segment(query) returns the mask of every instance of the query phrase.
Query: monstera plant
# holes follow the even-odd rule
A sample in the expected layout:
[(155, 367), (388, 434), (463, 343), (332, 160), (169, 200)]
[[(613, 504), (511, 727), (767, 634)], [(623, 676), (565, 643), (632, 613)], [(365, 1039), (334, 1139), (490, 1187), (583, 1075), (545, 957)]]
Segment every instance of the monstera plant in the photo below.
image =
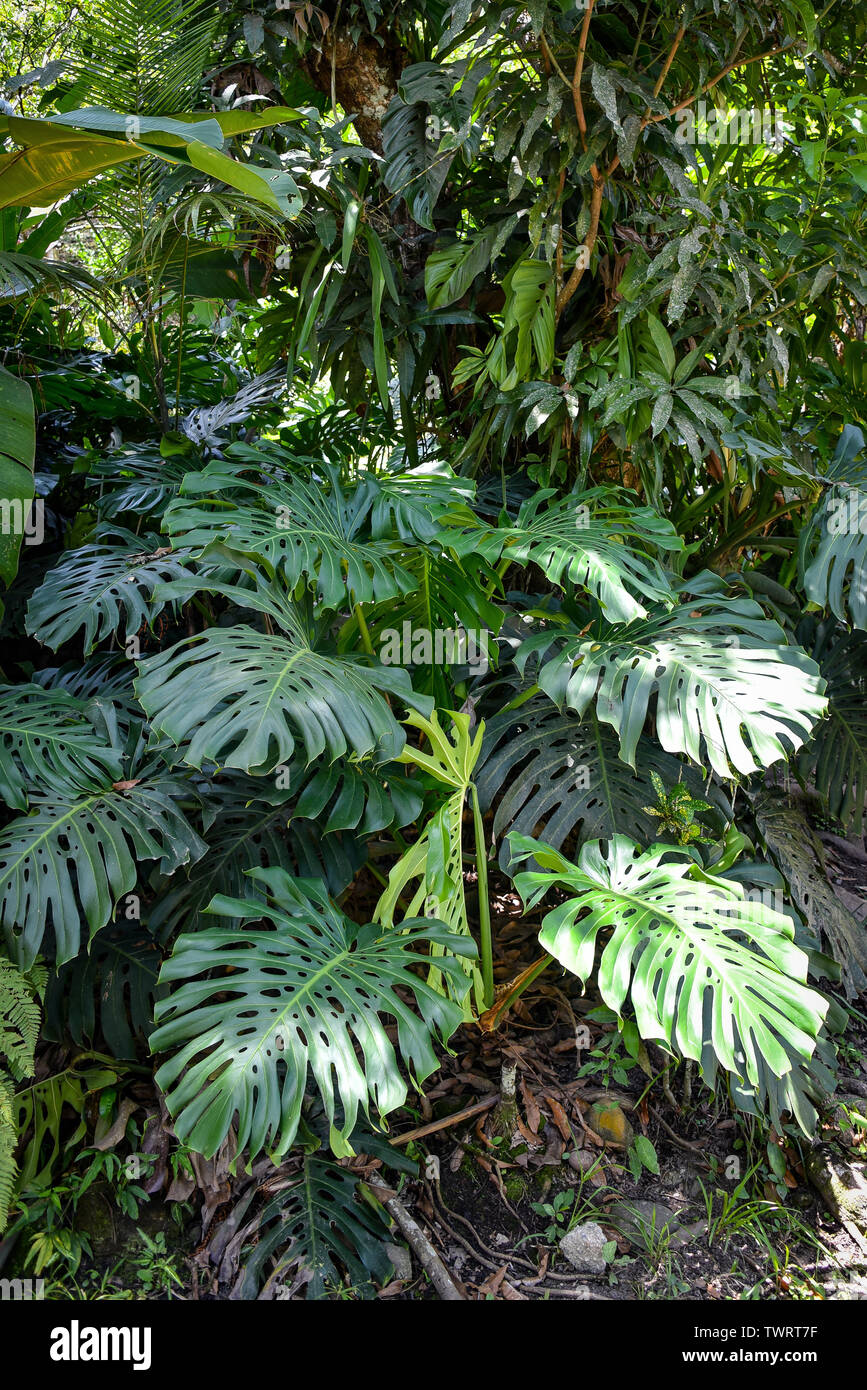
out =
[[(851, 3), (586, 0), (586, 4), (328, 4), (307, 23), (298, 6), (97, 0), (61, 71), (41, 68), (8, 93), (0, 115), (1, 307), (11, 343), (0, 372), (2, 502), (39, 505), (44, 534), (0, 537), (0, 575), (7, 585), (0, 713), (0, 1051), (0, 1193), (14, 1205), (10, 1128), (30, 1068), (40, 1007), (51, 1035), (153, 1067), (178, 1139), (199, 1154), (300, 1161), (257, 1225), (243, 1296), (321, 1243), (314, 1293), (341, 1263), (360, 1279), (386, 1277), (381, 1211), (330, 1161), (381, 1147), (388, 1120), (433, 1072), (459, 1027), (494, 1029), (541, 969), (567, 977), (745, 1111), (809, 1130), (833, 1083), (837, 984), (851, 997), (867, 985), (865, 930), (826, 885), (796, 779), (839, 830), (863, 829), (867, 787), (864, 370), (865, 249), (864, 17)], [(504, 967), (491, 908), (493, 890), (519, 894), (542, 957)], [(783, 127), (753, 121), (743, 141), (721, 118), (770, 106)]]

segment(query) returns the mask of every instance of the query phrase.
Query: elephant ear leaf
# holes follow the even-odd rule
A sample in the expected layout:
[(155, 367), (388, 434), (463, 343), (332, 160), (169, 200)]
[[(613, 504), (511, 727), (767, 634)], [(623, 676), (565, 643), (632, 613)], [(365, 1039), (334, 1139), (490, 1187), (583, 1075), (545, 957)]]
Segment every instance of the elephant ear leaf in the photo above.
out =
[(241, 899), (215, 898), (208, 911), (242, 920), (244, 931), (220, 928), (182, 935), (161, 972), (160, 982), (176, 988), (157, 1005), (152, 1051), (178, 1050), (156, 1072), (180, 1139), (207, 1156), (215, 1154), (237, 1116), (239, 1151), (246, 1148), (252, 1158), (266, 1148), (275, 1158), (284, 1154), (296, 1138), (309, 1071), (320, 1093), (331, 1130), (331, 1146), (340, 1157), (351, 1152), (349, 1141), (361, 1108), (367, 1116), (372, 1102), (383, 1117), (404, 1102), (408, 1090), (382, 1016), (396, 1020), (397, 1048), (403, 1065), (419, 1083), (439, 1066), (433, 1043), (445, 1043), (463, 1017), (460, 1006), (435, 991), (415, 973), (434, 943), (448, 950), (437, 965), (456, 984), (465, 978), (455, 955), (466, 955), (475, 948), (437, 922), (417, 918), (402, 922), (400, 932), (351, 922), (313, 880), (294, 880), (282, 869), (254, 869), (250, 875), (266, 896)]
[(144, 621), (149, 624), (165, 605), (152, 599), (154, 587), (162, 582), (183, 577), (187, 573), (179, 558), (171, 553), (155, 535), (137, 536), (121, 527), (100, 532), (96, 541), (69, 552), (49, 574), (30, 599), (27, 615), (27, 631), (54, 651), (84, 628), (84, 656), (89, 655), (97, 644), (116, 633), (123, 624), (127, 636), (134, 634)]
[(606, 1004), (620, 1015), (628, 993), (642, 1037), (659, 1041), (700, 1064), (706, 1076), (717, 1060), (725, 1069), (757, 1087), (763, 1064), (779, 1077), (812, 1056), (830, 1003), (807, 985), (808, 955), (794, 944), (792, 920), (761, 902), (746, 898), (739, 883), (702, 875), (686, 852), (656, 845), (645, 851), (626, 836), (585, 844), (575, 865), (545, 845), (522, 836), (511, 837), (517, 859), (534, 860), (543, 868), (518, 874), (515, 885), (530, 909), (555, 885), (570, 896), (544, 918), (540, 935), (541, 946), (583, 981), (592, 975), (599, 933), (606, 937), (598, 967), (599, 990)]

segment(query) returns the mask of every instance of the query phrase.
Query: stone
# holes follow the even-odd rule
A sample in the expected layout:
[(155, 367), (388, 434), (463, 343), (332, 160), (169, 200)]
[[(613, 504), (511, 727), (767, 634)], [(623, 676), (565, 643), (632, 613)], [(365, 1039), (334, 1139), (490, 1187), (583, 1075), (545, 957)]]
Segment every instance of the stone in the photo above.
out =
[(602, 1251), (609, 1240), (603, 1231), (601, 1226), (594, 1222), (586, 1222), (577, 1226), (563, 1236), (559, 1243), (560, 1252), (577, 1272), (592, 1275), (603, 1275), (608, 1265)]
[(386, 1243), (385, 1248), (386, 1253), (393, 1267), (395, 1279), (407, 1282), (412, 1280), (413, 1276), (412, 1260), (409, 1251), (404, 1247), (396, 1244)]
[(814, 1187), (818, 1190), (827, 1208), (838, 1221), (852, 1223), (863, 1232), (867, 1233), (867, 1166), (863, 1163), (848, 1163), (828, 1149), (822, 1147), (811, 1150), (805, 1161), (805, 1170)]
[(675, 1231), (679, 1223), (675, 1213), (663, 1203), (640, 1200), (623, 1200), (613, 1204), (607, 1214), (612, 1225), (634, 1244), (647, 1245), (649, 1241), (658, 1241), (665, 1236), (670, 1237)]
[(600, 1101), (592, 1105), (586, 1119), (586, 1123), (591, 1130), (604, 1140), (617, 1143), (629, 1147), (634, 1137), (634, 1131), (619, 1104), (613, 1101)]

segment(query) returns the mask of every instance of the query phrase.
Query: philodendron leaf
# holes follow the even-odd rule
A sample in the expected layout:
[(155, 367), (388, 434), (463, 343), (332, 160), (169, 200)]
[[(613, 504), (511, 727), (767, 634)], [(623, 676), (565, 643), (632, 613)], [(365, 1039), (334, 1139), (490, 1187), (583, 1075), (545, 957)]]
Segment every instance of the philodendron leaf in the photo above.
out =
[[(684, 602), (677, 608), (615, 628), (600, 636), (578, 634), (567, 639), (554, 658), (543, 663), (537, 681), (553, 701), (582, 715), (595, 703), (597, 717), (618, 730), (621, 756), (631, 767), (655, 696), (656, 737), (667, 752), (687, 754), (696, 764), (708, 763), (722, 779), (753, 772), (783, 758), (806, 741), (825, 709), (824, 684), (813, 661), (800, 648), (786, 645), (784, 632), (755, 602), (714, 596)], [(520, 666), (532, 652), (552, 646), (551, 632), (528, 638), (518, 655)]]
[[(468, 987), (457, 956), (469, 955), (475, 947), (434, 920), (412, 919), (401, 923), (399, 931), (355, 924), (334, 905), (314, 880), (294, 880), (280, 869), (254, 869), (249, 876), (262, 895), (241, 899), (215, 898), (208, 911), (241, 919), (243, 930), (220, 928), (182, 935), (160, 975), (161, 982), (177, 987), (157, 1005), (152, 1051), (178, 1050), (156, 1072), (180, 1138), (196, 1151), (212, 1157), (237, 1116), (239, 1151), (247, 1149), (251, 1158), (265, 1149), (278, 1158), (295, 1140), (309, 1073), (323, 1099), (335, 1152), (344, 1156), (361, 1107), (367, 1116), (372, 1102), (383, 1117), (404, 1102), (408, 1090), (397, 1059), (421, 1083), (439, 1064), (433, 1043), (445, 1043), (463, 1017), (460, 1006), (433, 990), (415, 972), (434, 943), (449, 952), (438, 959), (438, 968), (455, 983)], [(397, 1022), (397, 1050), (384, 1027), (382, 1014)]]
[(179, 803), (190, 792), (187, 782), (158, 767), (115, 786), (108, 780), (93, 780), (89, 785), (62, 783), (50, 792), (32, 796), (30, 813), (15, 818), (0, 831), (0, 921), (9, 954), (26, 970), (42, 948), (47, 927), (52, 928), (55, 960), (58, 966), (79, 953), (82, 922), (87, 924), (91, 937), (110, 921), (119, 898), (136, 890), (142, 861), (158, 861), (163, 873), (172, 873), (181, 865), (199, 857), (207, 848), (190, 826)]
[(746, 898), (739, 883), (702, 874), (687, 852), (658, 844), (645, 851), (625, 835), (583, 845), (576, 864), (534, 839), (512, 835), (514, 858), (537, 861), (542, 870), (519, 873), (514, 881), (529, 911), (554, 886), (570, 895), (545, 917), (539, 939), (544, 949), (585, 982), (593, 972), (599, 935), (606, 935), (598, 966), (598, 987), (606, 1004), (620, 1014), (628, 994), (642, 1038), (657, 1040), (710, 1070), (712, 1053), (724, 1068), (757, 1084), (762, 1061), (779, 1077), (811, 1055), (830, 1003), (806, 984), (809, 957), (795, 944), (792, 920), (762, 903)]
[(213, 628), (140, 663), (135, 692), (156, 729), (184, 749), (185, 762), (200, 768), (206, 760), (260, 775), (289, 762), (300, 743), (308, 763), (327, 751), (330, 762), (351, 752), (357, 756), (373, 754), (376, 763), (395, 759), (404, 745), (404, 733), (382, 692), (388, 692), (412, 706), (429, 708), (430, 702), (415, 696), (406, 671), (313, 652), (298, 631), (289, 636), (261, 633), (241, 624), (230, 629)]
[(180, 559), (154, 535), (137, 536), (121, 527), (103, 527), (94, 542), (69, 552), (48, 574), (28, 603), (27, 631), (55, 651), (84, 628), (84, 655), (88, 655), (100, 641), (116, 633), (123, 624), (127, 636), (134, 634), (144, 622), (150, 624), (164, 606), (164, 602), (152, 600), (153, 591), (157, 584), (186, 575)]
[(59, 780), (65, 781), (108, 777), (109, 781), (121, 779), (121, 752), (104, 741), (87, 717), (87, 702), (60, 690), (46, 690), (34, 684), (0, 688), (0, 797), (11, 808), (22, 811), (28, 808), (28, 787), (45, 791)]

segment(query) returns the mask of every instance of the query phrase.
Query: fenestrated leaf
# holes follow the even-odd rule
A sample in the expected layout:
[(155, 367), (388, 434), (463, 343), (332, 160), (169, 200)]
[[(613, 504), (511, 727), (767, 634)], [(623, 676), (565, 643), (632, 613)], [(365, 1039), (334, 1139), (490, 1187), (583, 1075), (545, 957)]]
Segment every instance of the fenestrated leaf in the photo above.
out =
[(204, 827), (201, 834), (208, 851), (185, 872), (155, 884), (156, 900), (148, 912), (148, 927), (164, 941), (180, 930), (196, 930), (202, 928), (201, 916), (214, 896), (241, 897), (248, 887), (247, 870), (260, 867), (281, 867), (297, 878), (320, 879), (335, 898), (347, 887), (367, 857), (364, 840), (339, 830), (324, 834), (321, 823), (295, 815), (295, 789), (279, 790), (272, 780), (250, 778), (239, 772), (224, 772), (207, 787), (201, 789)]
[(50, 976), (46, 997), (45, 1036), (59, 1042), (69, 1036), (79, 1045), (96, 1045), (100, 1032), (111, 1055), (123, 1059), (135, 1059), (137, 1039), (146, 1039), (152, 1029), (153, 1001), (162, 953), (147, 929), (138, 921), (121, 921), (100, 931), (87, 952), (82, 952)]
[(196, 556), (225, 549), (264, 560), (272, 573), (282, 575), (290, 589), (305, 576), (328, 607), (340, 607), (352, 593), (354, 603), (385, 599), (413, 590), (415, 583), (399, 561), (396, 542), (369, 538), (369, 513), (379, 493), (374, 482), (361, 483), (351, 492), (344, 491), (332, 473), (327, 492), (320, 481), (308, 482), (300, 477), (270, 478), (265, 483), (243, 477), (231, 464), (221, 461), (185, 479), (181, 496), (168, 507), (164, 524), (175, 542)]
[(542, 696), (488, 721), (476, 781), (483, 810), (496, 806), (492, 828), (496, 839), (501, 839), (500, 863), (508, 868), (508, 830), (534, 836), (559, 849), (574, 831), (580, 841), (610, 837), (619, 832), (645, 843), (657, 837), (658, 825), (645, 809), (656, 797), (649, 773), (654, 770), (668, 787), (682, 779), (697, 798), (705, 790), (696, 772), (645, 738), (641, 742), (636, 771), (619, 759), (617, 737), (598, 721), (592, 708), (582, 719), (561, 711)]
[[(694, 599), (672, 610), (610, 630), (605, 636), (570, 637), (555, 658), (542, 664), (537, 682), (558, 705), (564, 705), (581, 715), (595, 703), (597, 717), (619, 731), (621, 757), (634, 767), (637, 746), (655, 696), (656, 737), (667, 752), (685, 753), (697, 764), (709, 763), (722, 778), (751, 773), (786, 756), (805, 741), (825, 709), (824, 686), (814, 662), (799, 648), (786, 646), (784, 632), (754, 601), (718, 597)], [(522, 663), (533, 650), (551, 645), (547, 634), (528, 639), (518, 656)]]
[(627, 621), (648, 611), (635, 594), (656, 601), (672, 599), (671, 587), (657, 560), (646, 551), (654, 548), (666, 553), (682, 550), (683, 542), (672, 526), (650, 507), (638, 507), (603, 489), (596, 489), (543, 505), (550, 495), (542, 490), (523, 504), (514, 525), (489, 526), (480, 521), (476, 528), (450, 529), (442, 533), (443, 542), (461, 556), (476, 551), (491, 563), (502, 557), (520, 565), (537, 564), (551, 581), (561, 585), (566, 579), (594, 594), (610, 621)]
[(544, 871), (520, 873), (514, 881), (529, 910), (555, 885), (571, 895), (545, 917), (540, 934), (541, 945), (584, 982), (592, 974), (599, 932), (609, 933), (598, 964), (598, 987), (606, 1004), (620, 1014), (628, 993), (642, 1037), (661, 1041), (704, 1066), (708, 1047), (725, 1069), (757, 1082), (760, 1058), (779, 1077), (789, 1072), (795, 1059), (810, 1060), (829, 1002), (806, 985), (809, 957), (794, 944), (790, 918), (744, 896), (741, 885), (704, 875), (685, 852), (656, 845), (645, 851), (625, 835), (584, 845), (574, 865), (546, 846), (525, 837), (513, 836), (515, 858), (535, 859)]
[(121, 753), (100, 737), (87, 717), (86, 702), (60, 690), (46, 690), (35, 684), (0, 688), (0, 798), (15, 810), (27, 810), (29, 786), (45, 791), (59, 780), (68, 781), (119, 780), (121, 776)]
[(803, 808), (776, 790), (767, 787), (753, 799), (753, 810), (758, 828), (770, 855), (787, 882), (793, 903), (815, 936), (825, 938), (831, 954), (841, 967), (844, 987), (851, 998), (867, 987), (867, 925), (855, 917), (840, 900), (828, 879), (820, 843), (809, 826)]
[[(345, 1154), (360, 1108), (368, 1116), (371, 1100), (383, 1117), (404, 1102), (407, 1092), (397, 1056), (419, 1083), (439, 1065), (433, 1041), (445, 1043), (462, 1018), (459, 1006), (435, 992), (413, 972), (431, 943), (437, 942), (451, 953), (469, 954), (473, 944), (448, 932), (441, 924), (418, 919), (402, 922), (399, 934), (371, 924), (360, 928), (343, 915), (313, 881), (295, 881), (281, 869), (253, 870), (251, 889), (261, 884), (265, 896), (214, 900), (209, 910), (242, 918), (244, 932), (221, 928), (181, 936), (161, 973), (161, 983), (182, 982), (156, 1009), (158, 1028), (150, 1040), (153, 1052), (179, 1048), (156, 1072), (180, 1138), (207, 1156), (215, 1154), (237, 1115), (238, 1149), (282, 1155), (295, 1140), (309, 1071), (323, 1099), (336, 1153)], [(440, 971), (463, 979), (459, 963), (449, 953), (438, 960)], [(397, 1054), (382, 1024), (381, 1013), (397, 1020)], [(401, 996), (409, 990), (418, 1013)]]
[[(341, 1267), (345, 1267), (357, 1296), (368, 1298), (374, 1295), (371, 1277), (383, 1282), (392, 1267), (385, 1246), (391, 1226), (382, 1209), (358, 1194), (359, 1176), (315, 1155), (304, 1154), (299, 1170), (253, 1221), (251, 1233), (257, 1237), (245, 1259), (230, 1298), (255, 1299), (263, 1282), (266, 1289), (307, 1287), (310, 1300), (322, 1299), (341, 1282)], [(265, 1274), (270, 1260), (274, 1263), (265, 1282)]]
[(49, 952), (45, 934), (51, 928), (56, 963), (61, 964), (79, 953), (81, 926), (86, 923), (91, 937), (112, 919), (117, 901), (137, 888), (141, 863), (156, 860), (166, 874), (204, 853), (205, 847), (188, 822), (179, 802), (189, 795), (189, 785), (163, 768), (143, 768), (125, 789), (94, 782), (90, 788), (65, 784), (51, 792), (33, 795), (30, 814), (17, 817), (0, 832), (0, 921), (10, 956), (28, 969), (39, 951)]
[(863, 832), (867, 802), (867, 647), (867, 634), (857, 630), (849, 632), (832, 618), (822, 620), (813, 631), (810, 618), (798, 631), (799, 639), (812, 646), (812, 656), (819, 664), (823, 678), (827, 681), (828, 717), (817, 725), (811, 740), (802, 750), (798, 762), (799, 777), (813, 781), (817, 791), (824, 799), (831, 815), (859, 834)]
[(387, 692), (413, 707), (429, 707), (430, 702), (415, 695), (405, 670), (363, 664), (360, 659), (328, 656), (311, 650), (299, 628), (289, 636), (257, 632), (244, 624), (228, 629), (213, 628), (140, 662), (135, 692), (156, 729), (182, 748), (185, 762), (200, 768), (206, 760), (260, 775), (290, 762), (299, 742), (309, 763), (326, 752), (332, 761), (351, 752), (356, 756), (372, 755), (375, 762), (390, 761), (400, 753), (405, 736), (382, 692)]
[(84, 628), (83, 649), (87, 656), (97, 644), (116, 633), (123, 623), (127, 636), (136, 632), (143, 622), (150, 624), (165, 605), (153, 600), (153, 589), (160, 583), (186, 575), (182, 558), (172, 554), (155, 535), (137, 536), (121, 527), (100, 528), (96, 541), (69, 552), (47, 575), (28, 603), (26, 630), (54, 651)]

